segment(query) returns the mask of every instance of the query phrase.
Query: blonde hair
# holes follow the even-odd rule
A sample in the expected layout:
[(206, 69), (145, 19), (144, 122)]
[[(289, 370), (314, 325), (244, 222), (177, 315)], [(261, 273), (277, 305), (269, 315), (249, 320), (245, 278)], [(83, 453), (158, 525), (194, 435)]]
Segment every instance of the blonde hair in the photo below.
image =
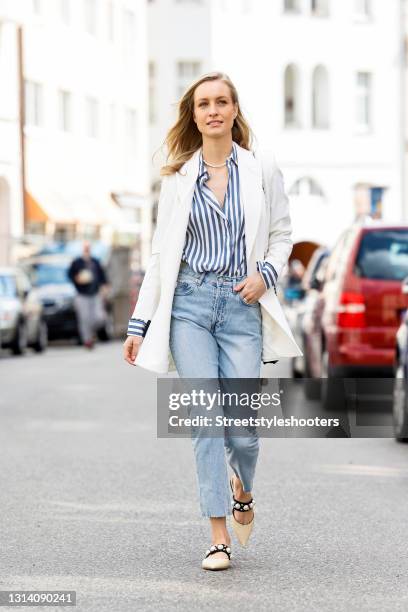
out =
[(167, 146), (167, 163), (161, 169), (160, 173), (162, 176), (175, 174), (202, 144), (202, 136), (193, 119), (194, 101), (194, 94), (197, 87), (204, 82), (219, 80), (223, 82), (229, 87), (232, 99), (238, 106), (238, 112), (232, 128), (232, 140), (249, 151), (253, 138), (252, 132), (240, 109), (237, 90), (230, 79), (225, 73), (213, 72), (204, 75), (194, 82), (183, 95), (178, 104), (178, 119), (168, 132), (163, 144)]

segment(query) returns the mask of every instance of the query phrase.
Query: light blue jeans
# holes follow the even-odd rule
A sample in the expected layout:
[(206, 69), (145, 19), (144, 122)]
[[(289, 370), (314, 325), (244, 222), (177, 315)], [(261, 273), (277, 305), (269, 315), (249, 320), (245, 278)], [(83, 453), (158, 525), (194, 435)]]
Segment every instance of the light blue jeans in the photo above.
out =
[[(259, 303), (247, 305), (233, 288), (245, 276), (229, 277), (212, 272), (196, 273), (183, 261), (180, 268), (173, 300), (170, 334), (170, 348), (180, 378), (214, 379), (214, 391), (222, 381), (224, 390), (228, 391), (229, 382), (218, 379), (254, 378), (255, 385), (260, 383), (261, 356), (262, 350), (261, 315)], [(259, 450), (259, 441), (255, 426), (246, 428), (250, 435), (232, 435), (233, 429), (225, 427), (222, 436), (210, 436), (198, 430), (192, 438), (196, 464), (202, 517), (221, 517), (231, 514), (231, 502), (225, 451), (232, 471), (239, 477), (246, 492), (252, 491), (256, 464)], [(222, 408), (225, 416), (234, 416), (231, 406), (224, 404)]]

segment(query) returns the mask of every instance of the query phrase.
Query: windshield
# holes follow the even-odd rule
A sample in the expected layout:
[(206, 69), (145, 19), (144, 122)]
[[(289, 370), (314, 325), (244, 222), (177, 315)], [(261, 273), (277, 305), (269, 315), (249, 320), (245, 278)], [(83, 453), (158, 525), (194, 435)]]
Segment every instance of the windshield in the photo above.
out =
[(355, 268), (355, 272), (358, 276), (371, 279), (396, 280), (401, 281), (408, 276), (408, 230), (402, 229), (400, 230), (380, 230), (367, 232), (362, 239), (356, 261)]
[(5, 276), (0, 276), (0, 297), (16, 297), (16, 289), (15, 280), (13, 276), (7, 275), (3, 275)]
[(62, 284), (69, 283), (70, 281), (67, 275), (68, 270), (66, 267), (54, 265), (44, 264), (36, 264), (30, 272), (30, 275), (33, 285), (38, 286), (49, 284)]

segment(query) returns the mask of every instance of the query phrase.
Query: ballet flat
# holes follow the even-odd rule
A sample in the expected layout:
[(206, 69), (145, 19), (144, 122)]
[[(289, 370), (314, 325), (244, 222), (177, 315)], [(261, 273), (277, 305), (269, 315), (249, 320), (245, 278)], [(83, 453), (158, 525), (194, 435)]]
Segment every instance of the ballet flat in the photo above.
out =
[(241, 502), (234, 497), (233, 479), (231, 477), (230, 481), (230, 485), (232, 492), (233, 497), (232, 510), (231, 521), (234, 532), (239, 542), (242, 546), (246, 546), (253, 529), (254, 523), (254, 516), (250, 523), (246, 524), (242, 524), (236, 520), (234, 515), (234, 511), (246, 512), (252, 509), (255, 503), (253, 498), (247, 502)]
[[(208, 570), (222, 570), (230, 568), (231, 548), (227, 545), (223, 543), (221, 544), (214, 544), (206, 551), (206, 555), (202, 562), (202, 568)], [(223, 558), (215, 558), (211, 556), (218, 552), (222, 552), (226, 553), (227, 557)]]

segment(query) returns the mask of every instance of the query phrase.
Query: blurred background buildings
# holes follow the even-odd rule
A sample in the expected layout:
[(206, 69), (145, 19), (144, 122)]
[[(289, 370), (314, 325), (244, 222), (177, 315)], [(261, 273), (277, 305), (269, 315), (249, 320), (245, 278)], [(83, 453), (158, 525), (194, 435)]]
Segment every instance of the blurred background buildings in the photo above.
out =
[(3, 257), (15, 258), (21, 251), (21, 238), (26, 244), (41, 245), (45, 239), (68, 240), (82, 237), (135, 246), (141, 257), (147, 257), (150, 237), (150, 175), (148, 155), (147, 42), (145, 3), (122, 0), (109, 1), (29, 0), (17, 3), (12, 0), (0, 3), (0, 64), (1, 70), (0, 125), (2, 193), (1, 200), (2, 237), (9, 247), (3, 249)]
[(295, 246), (293, 255), (306, 263), (317, 244), (332, 244), (341, 230), (360, 216), (369, 215), (389, 221), (402, 220), (405, 147), (405, 61), (403, 15), (404, 2), (372, 0), (152, 0), (149, 4), (149, 63), (151, 147), (156, 150), (175, 115), (177, 99), (191, 80), (208, 70), (219, 69), (228, 73), (238, 88), (243, 108), (257, 139), (257, 148), (273, 150), (285, 177), (286, 188), (290, 196)]
[(202, 73), (216, 69), (228, 72), (240, 92), (241, 104), (256, 136), (256, 149), (272, 149), (283, 172), (291, 204), (295, 245), (293, 255), (306, 263), (318, 244), (332, 245), (341, 230), (357, 218), (368, 214), (389, 221), (404, 221), (406, 216), (405, 179), (407, 170), (406, 151), (406, 0), (100, 0), (0, 0), (0, 262), (9, 263), (50, 239), (68, 240), (85, 237), (99, 239), (111, 245), (128, 245), (133, 251), (133, 261), (146, 267), (160, 184), (159, 169), (165, 154), (160, 148), (177, 111), (177, 102), (187, 86)]

